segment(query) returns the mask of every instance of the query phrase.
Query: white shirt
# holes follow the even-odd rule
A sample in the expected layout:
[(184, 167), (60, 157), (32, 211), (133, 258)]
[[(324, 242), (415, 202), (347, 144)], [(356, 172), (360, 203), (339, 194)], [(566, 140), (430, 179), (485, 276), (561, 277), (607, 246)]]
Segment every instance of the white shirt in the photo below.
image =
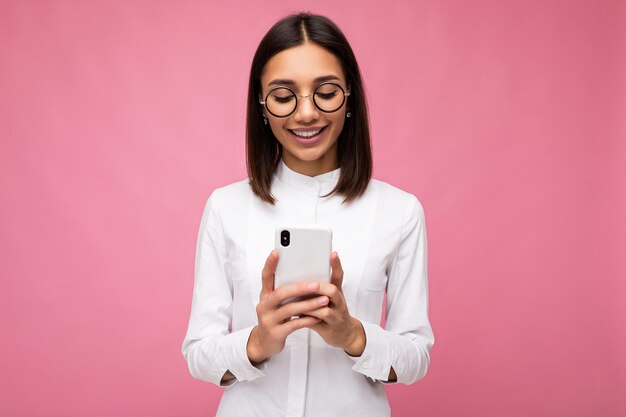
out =
[[(353, 416), (390, 416), (390, 409), (384, 385), (392, 366), (397, 376), (397, 383), (412, 384), (426, 375), (435, 338), (428, 319), (427, 259), (427, 240), (423, 207), (414, 195), (375, 179), (371, 180), (364, 195), (349, 205), (341, 206), (342, 196), (319, 197), (331, 191), (338, 180), (341, 168), (313, 177), (294, 172), (282, 160), (274, 175), (271, 191), (278, 201), (274, 207), (254, 195), (246, 179), (214, 190), (206, 202), (200, 225), (196, 251), (194, 289), (188, 329), (181, 347), (192, 377), (218, 385), (228, 369), (236, 378), (225, 387), (217, 413), (217, 417), (266, 416), (312, 417)], [(351, 357), (343, 349), (329, 346), (316, 332), (308, 328), (298, 329), (287, 337), (284, 350), (256, 367), (250, 363), (246, 349), (249, 334), (257, 323), (256, 307), (260, 298), (262, 268), (275, 243), (274, 227), (280, 224), (301, 222), (329, 225), (333, 232), (333, 250), (338, 252), (344, 272), (342, 288), (350, 314), (362, 322), (366, 336), (365, 350), (360, 357)], [(385, 289), (387, 296), (385, 329), (380, 326)]]

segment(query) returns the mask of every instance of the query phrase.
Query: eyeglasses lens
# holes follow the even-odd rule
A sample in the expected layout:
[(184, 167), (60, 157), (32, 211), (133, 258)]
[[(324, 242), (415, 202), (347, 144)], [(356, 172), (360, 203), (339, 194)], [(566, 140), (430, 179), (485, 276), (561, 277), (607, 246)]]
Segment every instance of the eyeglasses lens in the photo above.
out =
[[(340, 86), (332, 83), (321, 84), (315, 91), (314, 96), (314, 103), (318, 109), (324, 112), (332, 112), (336, 111), (342, 106), (345, 99), (344, 94)], [(266, 100), (266, 106), (271, 113), (277, 116), (286, 116), (292, 113), (295, 109), (297, 105), (297, 99), (295, 94), (290, 90), (282, 86), (271, 91)]]

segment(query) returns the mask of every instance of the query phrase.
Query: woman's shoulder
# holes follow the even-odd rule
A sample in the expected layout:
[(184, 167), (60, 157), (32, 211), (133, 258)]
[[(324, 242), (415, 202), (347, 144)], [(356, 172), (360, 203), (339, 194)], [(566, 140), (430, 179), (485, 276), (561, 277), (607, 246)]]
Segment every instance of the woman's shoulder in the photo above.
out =
[(424, 209), (419, 199), (415, 194), (397, 186), (395, 186), (383, 180), (372, 178), (370, 183), (379, 195), (379, 201), (384, 201), (387, 206), (394, 207), (406, 213), (408, 212), (409, 217), (424, 217)]
[(378, 204), (385, 213), (392, 213), (395, 220), (400, 225), (416, 225), (425, 222), (426, 216), (421, 202), (416, 195), (402, 188), (392, 185), (387, 182), (378, 179), (372, 178), (369, 183), (377, 190), (378, 196)]
[(234, 203), (240, 203), (246, 201), (252, 191), (249, 185), (249, 177), (235, 182), (213, 188), (209, 193), (208, 200), (217, 206), (222, 205), (228, 206)]

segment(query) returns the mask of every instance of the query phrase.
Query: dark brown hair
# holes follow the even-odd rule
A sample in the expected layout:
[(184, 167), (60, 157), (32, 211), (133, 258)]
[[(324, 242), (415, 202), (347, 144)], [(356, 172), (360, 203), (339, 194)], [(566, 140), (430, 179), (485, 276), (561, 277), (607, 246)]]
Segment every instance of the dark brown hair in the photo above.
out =
[(338, 193), (345, 196), (343, 203), (352, 201), (364, 193), (372, 175), (372, 162), (368, 110), (359, 68), (354, 54), (345, 36), (337, 26), (326, 17), (305, 12), (301, 12), (284, 17), (272, 26), (262, 39), (253, 58), (250, 72), (247, 105), (246, 142), (247, 167), (250, 185), (254, 194), (273, 206), (276, 200), (270, 191), (272, 178), (282, 156), (282, 146), (273, 134), (269, 126), (264, 124), (262, 114), (264, 108), (259, 102), (261, 91), (261, 75), (266, 64), (274, 55), (289, 48), (298, 46), (308, 42), (321, 46), (333, 54), (339, 59), (351, 93), (346, 102), (352, 117), (346, 119), (342, 130), (337, 140), (337, 160), (341, 173), (336, 186), (328, 195)]

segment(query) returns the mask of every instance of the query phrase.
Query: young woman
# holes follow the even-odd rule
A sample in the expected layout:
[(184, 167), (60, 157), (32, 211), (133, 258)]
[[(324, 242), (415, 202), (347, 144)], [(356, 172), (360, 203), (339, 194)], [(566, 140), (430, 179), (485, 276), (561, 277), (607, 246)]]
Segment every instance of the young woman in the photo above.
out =
[[(383, 384), (398, 383), (411, 384), (427, 374), (434, 337), (428, 318), (427, 267), (427, 242), (423, 207), (414, 195), (371, 177), (372, 165), (367, 107), (359, 68), (352, 50), (339, 28), (326, 17), (304, 13), (284, 17), (265, 34), (254, 56), (250, 75), (247, 114), (247, 161), (249, 178), (214, 190), (206, 201), (197, 242), (194, 289), (188, 329), (181, 349), (193, 377), (225, 387), (217, 416), (390, 416), (390, 410)], [(274, 247), (274, 226), (285, 223), (317, 223), (333, 228), (333, 252), (329, 260), (332, 269), (331, 282), (308, 281), (275, 288), (273, 275), (279, 260)], [(286, 298), (316, 293), (314, 298), (281, 305)], [(385, 290), (387, 294), (385, 329), (380, 324)]]

